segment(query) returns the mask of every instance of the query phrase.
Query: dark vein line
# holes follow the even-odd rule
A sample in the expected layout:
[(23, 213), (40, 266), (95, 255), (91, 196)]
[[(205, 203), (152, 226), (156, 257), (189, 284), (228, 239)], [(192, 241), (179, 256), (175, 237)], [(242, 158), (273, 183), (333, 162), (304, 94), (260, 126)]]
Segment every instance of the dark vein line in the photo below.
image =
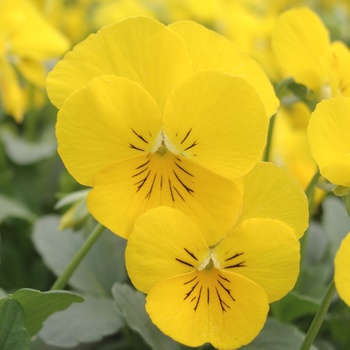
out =
[(140, 139), (147, 144), (148, 144), (148, 141), (144, 139), (141, 135), (136, 132), (131, 127), (132, 132)]
[(207, 304), (209, 304), (210, 300), (210, 291), (208, 286), (207, 288)]
[(222, 300), (220, 295), (216, 287), (215, 286), (216, 293), (218, 297), (222, 311), (226, 312), (226, 310), (224, 306), (225, 306), (230, 309), (231, 309), (229, 305), (228, 305)]
[(151, 187), (148, 193), (145, 198), (150, 198), (154, 185), (156, 178), (157, 174), (155, 174), (153, 179)]
[(131, 176), (134, 177), (135, 177), (139, 175), (148, 170), (148, 167), (146, 167), (146, 168), (137, 173)]
[(194, 254), (185, 248), (183, 249), (193, 258), (197, 261), (198, 261), (198, 260)]
[(176, 166), (184, 172), (189, 175), (193, 177), (194, 175), (189, 172), (176, 163), (175, 164)]
[(130, 143), (129, 145), (131, 146), (129, 147), (140, 151), (144, 151), (144, 149), (139, 148), (135, 146)]
[(136, 192), (138, 192), (143, 186), (147, 180), (149, 176), (149, 175), (151, 172), (151, 170), (149, 170), (149, 171), (144, 179), (141, 180), (135, 183), (135, 185), (139, 184), (140, 182), (140, 184), (137, 189)]
[(191, 264), (180, 259), (176, 258), (175, 260), (176, 260), (181, 263), (188, 266), (193, 267), (195, 266)]
[(177, 193), (183, 201), (185, 201), (183, 197), (176, 188), (174, 185), (173, 188)]
[(197, 142), (195, 141), (191, 144), (193, 145), (191, 145), (184, 150), (185, 151), (190, 149), (196, 146), (197, 144)]
[(184, 138), (180, 143), (180, 144), (184, 144), (183, 143), (187, 138), (191, 132), (192, 131), (192, 127), (187, 133)]
[(225, 267), (226, 269), (229, 268), (244, 267), (246, 267), (246, 265), (244, 265), (245, 261), (241, 261), (243, 262), (240, 262), (234, 265), (227, 266)]
[(150, 159), (147, 160), (147, 161), (136, 168), (135, 170), (139, 169), (146, 165), (150, 162)]
[(192, 282), (193, 281), (198, 277), (196, 275), (194, 278), (184, 283), (184, 285), (185, 285)]
[(201, 285), (200, 289), (196, 305), (195, 305), (194, 309), (196, 312), (197, 307), (198, 307), (201, 296), (202, 291), (202, 287)]
[(231, 290), (230, 290), (223, 285), (218, 279), (217, 281), (221, 287), (225, 290), (232, 300), (235, 301), (235, 300), (231, 294)]
[(229, 258), (228, 258), (224, 261), (228, 261), (233, 259), (244, 254), (243, 252), (241, 253), (237, 253)]
[(169, 178), (168, 182), (171, 195), (173, 203), (175, 201), (174, 198), (173, 191), (172, 190), (172, 186)]
[(163, 185), (163, 175), (161, 175), (160, 182), (160, 189), (162, 189)]
[(219, 274), (218, 273), (218, 277), (219, 277), (224, 280), (228, 282), (230, 282), (230, 280), (228, 280), (228, 279), (224, 277)]
[(173, 171), (173, 172), (176, 178), (185, 189), (189, 194), (193, 193), (194, 191), (190, 188), (185, 185), (181, 180), (174, 170)]
[(185, 300), (189, 297), (196, 287), (198, 285), (199, 281), (197, 281), (197, 283), (193, 286), (189, 292), (185, 294), (185, 298), (182, 300)]

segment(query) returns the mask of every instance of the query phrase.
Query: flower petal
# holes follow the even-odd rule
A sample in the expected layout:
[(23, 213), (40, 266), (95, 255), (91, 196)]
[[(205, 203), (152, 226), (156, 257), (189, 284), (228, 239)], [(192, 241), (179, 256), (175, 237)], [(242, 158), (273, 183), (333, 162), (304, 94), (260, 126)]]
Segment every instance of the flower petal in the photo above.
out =
[(160, 23), (150, 18), (142, 17), (134, 17), (113, 25), (105, 27), (94, 35), (90, 35), (87, 39), (76, 46), (74, 50), (68, 53), (63, 60), (58, 63), (48, 78), (47, 88), (50, 99), (59, 109), (62, 105), (64, 100), (76, 89), (87, 84), (92, 78), (103, 75), (112, 74), (128, 78), (142, 85), (153, 96), (161, 110), (172, 88), (189, 75), (192, 71), (190, 59), (186, 49), (180, 37)]
[(115, 162), (131, 157), (136, 157), (151, 149), (161, 129), (161, 116), (158, 108), (151, 96), (139, 85), (127, 79), (114, 76), (104, 76), (92, 80), (89, 85), (78, 90), (68, 99), (58, 114), (56, 130), (58, 142), (58, 151), (68, 170), (77, 181), (85, 185), (92, 186), (94, 176), (105, 167)]
[(334, 97), (334, 98), (320, 102), (317, 106), (311, 117), (308, 129), (308, 133), (311, 150), (313, 156), (319, 166), (321, 174), (334, 184), (350, 187), (350, 105), (350, 98), (342, 97)]
[(331, 55), (329, 34), (319, 17), (308, 8), (304, 7), (289, 10), (280, 15), (272, 34), (272, 46), (280, 65), (284, 68), (287, 75), (292, 77), (298, 82), (305, 85), (313, 90), (317, 92), (328, 80), (328, 75), (329, 71), (327, 68)]
[(163, 205), (177, 208), (189, 216), (199, 225), (208, 244), (213, 244), (219, 241), (230, 230), (240, 213), (242, 202), (242, 196), (241, 187), (235, 182), (222, 177), (200, 166), (181, 156), (177, 157), (168, 151), (164, 156), (157, 153), (128, 159), (112, 165), (106, 168), (95, 178), (94, 188), (88, 195), (88, 207), (95, 218), (114, 232), (126, 238), (128, 237), (138, 216), (148, 209)]
[(161, 282), (152, 288), (147, 297), (146, 309), (152, 320), (163, 332), (179, 342), (189, 346), (200, 346), (208, 341), (216, 348), (227, 349), (235, 349), (253, 340), (259, 333), (265, 322), (269, 306), (265, 292), (256, 284), (240, 275), (212, 269), (184, 274)]
[(299, 271), (300, 250), (299, 243), (292, 229), (282, 222), (275, 220), (258, 218), (246, 220), (237, 227), (218, 244), (214, 249), (213, 253), (221, 268), (245, 276), (262, 287), (268, 296), (269, 302), (279, 300), (293, 288), (297, 279)]
[(271, 163), (266, 163), (260, 162), (243, 178), (244, 187), (243, 207), (240, 222), (250, 218), (269, 218), (279, 220), (283, 222), (294, 229), (297, 238), (301, 238), (308, 226), (308, 206), (307, 199), (299, 183), (286, 171)]
[(334, 280), (336, 287), (338, 293), (341, 299), (350, 307), (350, 282), (349, 267), (350, 263), (349, 259), (350, 255), (350, 231), (342, 241), (338, 251), (337, 251), (334, 263), (335, 267)]
[(192, 271), (198, 267), (203, 260), (208, 256), (210, 252), (199, 227), (194, 221), (180, 211), (169, 207), (159, 207), (145, 212), (136, 222), (133, 231), (129, 238), (125, 254), (126, 264), (127, 270), (132, 282), (136, 288), (143, 292), (148, 293), (153, 286), (162, 281), (169, 278)]
[(184, 41), (191, 57), (194, 72), (198, 72), (204, 70), (210, 70), (221, 71), (245, 78), (257, 91), (266, 108), (267, 115), (270, 116), (275, 113), (279, 103), (272, 86), (269, 80), (261, 67), (252, 59), (241, 52), (239, 48), (226, 38), (212, 31), (197, 23), (190, 21), (180, 21), (167, 26), (173, 31), (179, 34)]
[(250, 170), (260, 158), (266, 141), (267, 125), (268, 120), (264, 106), (254, 88), (242, 78), (220, 72), (208, 71), (195, 74), (178, 87), (170, 97), (164, 111), (164, 131), (174, 147), (178, 152), (197, 163), (226, 177), (235, 178), (243, 175)]

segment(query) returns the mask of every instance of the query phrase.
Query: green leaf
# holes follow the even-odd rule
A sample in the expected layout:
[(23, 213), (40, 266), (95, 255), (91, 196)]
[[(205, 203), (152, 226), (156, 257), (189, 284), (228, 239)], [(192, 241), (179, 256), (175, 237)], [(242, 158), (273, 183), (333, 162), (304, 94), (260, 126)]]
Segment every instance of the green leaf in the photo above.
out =
[(13, 299), (20, 303), (24, 311), (25, 317), (25, 326), (30, 336), (35, 335), (42, 327), (44, 321), (53, 313), (66, 309), (73, 303), (84, 301), (83, 298), (77, 294), (66, 291), (56, 291), (42, 292), (31, 289), (22, 289), (17, 291), (13, 295)]
[(12, 217), (21, 218), (31, 222), (35, 220), (35, 215), (27, 208), (22, 204), (11, 198), (0, 194), (0, 223), (6, 219), (7, 218)]
[(24, 326), (25, 322), (25, 318), (23, 309), (20, 304), (10, 296), (5, 298), (0, 299), (0, 350), (11, 350), (18, 349), (25, 350), (30, 349), (30, 337), (27, 331)]
[(36, 163), (45, 159), (53, 157), (56, 153), (57, 146), (54, 135), (54, 131), (51, 129), (47, 129), (46, 132), (40, 140), (36, 142), (29, 142), (22, 137), (13, 133), (8, 129), (3, 129), (0, 135), (4, 143), (6, 153), (11, 160), (15, 163), (19, 165), (27, 165)]
[[(94, 245), (83, 260), (69, 281), (70, 285), (80, 291), (95, 295), (106, 296), (110, 295), (111, 288), (116, 281), (124, 281), (126, 277), (125, 263), (123, 259), (126, 241), (106, 230)], [(60, 275), (82, 245), (86, 238), (82, 231), (76, 232), (71, 230), (57, 231), (60, 224), (59, 216), (51, 215), (42, 217), (34, 224), (33, 240), (36, 248), (41, 255), (45, 263), (57, 276)]]
[(139, 333), (150, 347), (155, 350), (162, 349), (173, 350), (182, 348), (182, 346), (163, 334), (152, 322), (145, 310), (145, 295), (133, 289), (129, 285), (117, 283), (112, 287), (112, 293), (116, 303), (130, 328)]
[(280, 321), (289, 323), (295, 320), (300, 317), (307, 315), (312, 315), (318, 310), (319, 306), (319, 300), (306, 296), (299, 294), (296, 292), (292, 291), (282, 299), (276, 302), (271, 304), (271, 310), (274, 316), (280, 320)]
[[(306, 336), (295, 327), (291, 325), (281, 323), (274, 319), (268, 318), (263, 329), (256, 339), (254, 339), (253, 342), (248, 345), (241, 348), (243, 350), (299, 350), (305, 337)], [(316, 346), (312, 346), (310, 350), (317, 350)]]
[(61, 312), (56, 313), (49, 318), (45, 323), (42, 329), (39, 333), (40, 338), (46, 343), (53, 346), (66, 347), (73, 347), (81, 343), (86, 343), (98, 341), (104, 337), (116, 333), (124, 324), (112, 299), (110, 298), (98, 298), (86, 295), (83, 303), (75, 304), (66, 310)]

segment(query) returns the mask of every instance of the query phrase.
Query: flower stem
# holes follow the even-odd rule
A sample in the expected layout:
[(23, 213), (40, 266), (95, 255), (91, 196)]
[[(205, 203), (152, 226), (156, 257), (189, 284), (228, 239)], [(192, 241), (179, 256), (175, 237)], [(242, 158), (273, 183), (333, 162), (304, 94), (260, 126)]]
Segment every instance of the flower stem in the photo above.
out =
[(263, 161), (269, 161), (270, 155), (271, 146), (273, 130), (276, 116), (276, 114), (270, 118), (270, 120), (268, 129), (267, 140), (267, 141), (264, 152)]
[(97, 224), (97, 225), (91, 234), (80, 249), (77, 252), (73, 258), (67, 266), (63, 272), (58, 278), (51, 288), (50, 290), (59, 290), (64, 289), (68, 281), (75, 271), (83, 259), (90, 249), (101, 235), (105, 228), (101, 224)]
[(333, 298), (335, 291), (335, 285), (333, 280), (332, 280), (318, 310), (314, 318), (306, 335), (303, 343), (300, 349), (301, 350), (309, 350), (312, 345), (321, 326)]
[(313, 210), (314, 200), (314, 194), (316, 185), (320, 177), (320, 173), (318, 169), (315, 174), (314, 174), (307, 187), (305, 190), (305, 194), (306, 194), (308, 201), (309, 213), (311, 214)]

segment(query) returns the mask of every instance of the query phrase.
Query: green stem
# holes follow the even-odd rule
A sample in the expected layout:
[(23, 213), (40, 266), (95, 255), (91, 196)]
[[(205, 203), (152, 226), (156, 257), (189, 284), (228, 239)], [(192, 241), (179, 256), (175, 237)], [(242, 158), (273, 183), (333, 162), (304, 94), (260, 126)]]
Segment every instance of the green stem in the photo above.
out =
[(265, 148), (264, 152), (263, 161), (269, 161), (270, 155), (271, 146), (273, 130), (276, 116), (276, 114), (270, 118), (270, 120), (268, 130), (266, 147)]
[(321, 303), (321, 304), (314, 318), (306, 335), (303, 343), (300, 349), (301, 350), (309, 350), (312, 345), (321, 326), (333, 298), (335, 291), (335, 285), (333, 279), (329, 286), (325, 296)]
[(100, 224), (98, 224), (83, 245), (77, 252), (73, 258), (67, 266), (63, 272), (58, 278), (51, 288), (50, 290), (60, 290), (64, 289), (70, 278), (73, 274), (83, 259), (90, 249), (101, 235), (105, 228)]
[(1, 139), (0, 140), (0, 184), (1, 192), (4, 194), (11, 196), (13, 192), (12, 175), (7, 159), (6, 153), (5, 151), (5, 147)]
[(25, 138), (29, 141), (35, 141), (37, 137), (37, 131), (39, 112), (36, 108), (35, 105), (35, 88), (32, 84), (29, 87), (29, 105), (26, 117), (25, 118), (25, 131), (24, 129)]

